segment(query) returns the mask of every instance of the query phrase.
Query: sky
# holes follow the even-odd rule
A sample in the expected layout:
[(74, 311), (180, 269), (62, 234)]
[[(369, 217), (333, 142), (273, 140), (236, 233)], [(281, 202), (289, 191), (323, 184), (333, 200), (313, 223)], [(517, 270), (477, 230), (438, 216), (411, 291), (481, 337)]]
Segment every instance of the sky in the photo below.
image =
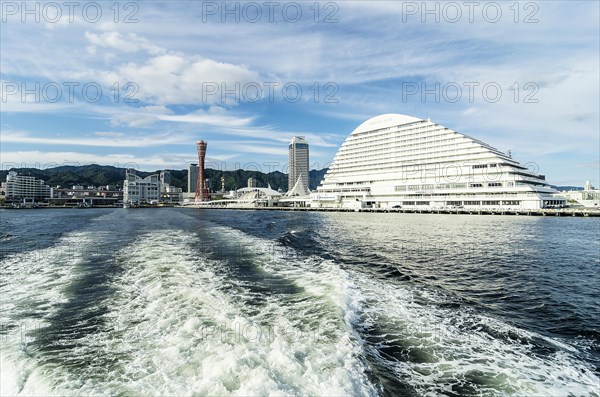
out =
[(293, 135), (305, 136), (310, 145), (311, 169), (328, 167), (345, 138), (364, 121), (379, 114), (398, 113), (427, 119), (483, 141), (538, 169), (551, 184), (582, 186), (587, 179), (599, 187), (600, 161), (600, 3), (595, 1), (475, 2), (349, 1), (321, 2), (152, 1), (42, 2), (1, 1), (0, 38), (0, 161), (3, 170), (13, 167), (47, 168), (59, 165), (104, 164), (143, 170), (182, 169), (197, 161), (195, 140), (208, 141), (207, 167), (226, 170), (243, 169), (287, 172), (287, 146)]

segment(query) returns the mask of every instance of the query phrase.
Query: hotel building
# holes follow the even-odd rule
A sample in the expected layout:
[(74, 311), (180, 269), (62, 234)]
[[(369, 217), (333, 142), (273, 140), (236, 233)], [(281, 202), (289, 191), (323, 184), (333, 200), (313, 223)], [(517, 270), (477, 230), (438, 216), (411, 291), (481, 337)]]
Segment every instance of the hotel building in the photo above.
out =
[(38, 179), (32, 176), (25, 175), (21, 175), (14, 171), (9, 171), (6, 178), (5, 189), (5, 199), (7, 203), (15, 203), (22, 202), (26, 203), (43, 202), (51, 197), (51, 188), (45, 184), (43, 180)]
[(547, 184), (544, 175), (538, 174), (506, 154), (481, 141), (428, 120), (397, 114), (386, 114), (371, 118), (356, 128), (341, 146), (317, 191), (311, 194), (311, 206), (337, 208), (391, 208), (399, 206), (409, 208), (503, 208), (512, 209), (525, 208), (531, 209), (566, 205), (566, 200)]
[(291, 191), (300, 177), (301, 180), (301, 188), (305, 191), (309, 191), (309, 146), (304, 137), (298, 136), (294, 137), (289, 145), (289, 158), (288, 187), (288, 191)]

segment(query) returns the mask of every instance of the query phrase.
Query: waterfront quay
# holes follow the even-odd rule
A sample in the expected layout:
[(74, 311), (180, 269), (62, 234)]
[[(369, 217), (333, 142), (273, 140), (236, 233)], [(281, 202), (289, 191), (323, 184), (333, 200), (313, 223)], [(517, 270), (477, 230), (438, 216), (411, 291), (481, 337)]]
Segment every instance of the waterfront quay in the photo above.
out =
[(353, 212), (376, 213), (406, 213), (435, 214), (480, 215), (502, 215), (525, 216), (543, 216), (600, 217), (600, 209), (591, 208), (555, 209), (462, 209), (447, 208), (431, 209), (397, 208), (393, 209), (375, 208), (349, 209), (351, 208), (328, 208), (306, 207), (259, 207), (237, 206), (225, 206), (189, 205), (184, 208), (206, 209), (237, 210), (255, 210), (278, 211), (310, 211), (333, 212)]

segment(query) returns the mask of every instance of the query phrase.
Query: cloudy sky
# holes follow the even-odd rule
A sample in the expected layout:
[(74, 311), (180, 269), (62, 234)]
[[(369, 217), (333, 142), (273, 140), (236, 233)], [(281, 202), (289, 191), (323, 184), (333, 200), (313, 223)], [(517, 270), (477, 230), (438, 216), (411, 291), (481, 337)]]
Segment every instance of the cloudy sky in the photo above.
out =
[(599, 79), (599, 3), (594, 1), (482, 2), (261, 2), (159, 2), (35, 3), (3, 1), (1, 31), (1, 160), (3, 169), (15, 166), (47, 167), (62, 164), (101, 164), (136, 167), (143, 170), (181, 169), (195, 160), (195, 140), (208, 140), (208, 164), (211, 168), (278, 170), (286, 172), (287, 144), (294, 135), (305, 135), (311, 146), (311, 168), (326, 167), (347, 135), (364, 120), (381, 113), (399, 113), (425, 118), (487, 142), (524, 163), (534, 163), (551, 183), (582, 185), (586, 179), (600, 186)]

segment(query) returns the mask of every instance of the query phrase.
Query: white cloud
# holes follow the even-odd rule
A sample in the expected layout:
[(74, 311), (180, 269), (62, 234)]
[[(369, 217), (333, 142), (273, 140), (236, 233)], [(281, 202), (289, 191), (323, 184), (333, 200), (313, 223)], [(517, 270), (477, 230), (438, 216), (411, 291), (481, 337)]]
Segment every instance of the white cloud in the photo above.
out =
[[(131, 33), (124, 35), (116, 31), (106, 32), (101, 34), (97, 34), (92, 32), (86, 31), (85, 36), (92, 45), (101, 47), (108, 48), (130, 53), (143, 50), (153, 54), (158, 54), (164, 52), (164, 49), (151, 44), (145, 39), (133, 33)], [(94, 54), (97, 51), (93, 50)]]
[(127, 147), (131, 148), (142, 147), (150, 147), (161, 146), (169, 144), (179, 144), (186, 145), (193, 141), (193, 138), (189, 136), (179, 136), (166, 133), (148, 134), (130, 134), (126, 136), (122, 135), (118, 136), (112, 131), (110, 135), (95, 132), (95, 136), (83, 137), (59, 137), (37, 136), (23, 132), (15, 132), (3, 131), (0, 137), (0, 142), (5, 143), (14, 143), (44, 145), (66, 145), (81, 146), (104, 147)]
[(585, 163), (576, 164), (575, 166), (579, 168), (600, 168), (600, 160), (596, 160), (591, 162)]
[(120, 137), (124, 135), (122, 132), (106, 131), (98, 131), (100, 132), (96, 132), (93, 134), (97, 136), (108, 137)]
[(120, 126), (125, 125), (129, 127), (135, 128), (144, 127), (150, 127), (160, 120), (155, 116), (147, 114), (129, 113), (123, 113), (115, 116), (111, 119), (111, 125), (116, 126)]
[(254, 118), (252, 117), (246, 117), (244, 118), (232, 116), (219, 111), (217, 112), (206, 111), (199, 109), (197, 111), (185, 114), (178, 115), (166, 114), (162, 114), (155, 116), (160, 120), (173, 122), (207, 124), (222, 128), (231, 128), (247, 126), (253, 122)]
[(134, 128), (140, 128), (149, 127), (160, 121), (159, 116), (174, 114), (170, 109), (164, 106), (152, 105), (154, 106), (147, 106), (139, 108), (139, 110), (131, 108), (131, 111), (127, 112), (120, 112), (111, 118), (111, 125), (120, 126), (122, 125)]
[(143, 63), (131, 62), (119, 66), (112, 70), (97, 73), (108, 86), (117, 82), (134, 82), (140, 91), (134, 94), (135, 99), (160, 105), (177, 104), (217, 104), (241, 98), (241, 93), (233, 94), (233, 98), (225, 96), (225, 89), (229, 90), (241, 87), (250, 82), (260, 82), (258, 73), (241, 64), (237, 65), (194, 56), (170, 53), (152, 57)]
[(141, 108), (143, 111), (151, 113), (156, 114), (164, 115), (173, 114), (173, 111), (165, 106), (160, 106), (154, 105), (152, 106), (146, 106)]
[(143, 156), (136, 156), (129, 154), (121, 154), (117, 153), (104, 155), (92, 153), (60, 151), (54, 152), (32, 151), (11, 151), (2, 153), (2, 163), (3, 169), (14, 167), (33, 167), (42, 169), (62, 165), (78, 165), (93, 164), (110, 165), (118, 167), (146, 170), (167, 169), (185, 169), (189, 163), (194, 161), (193, 155), (169, 154), (158, 154)]

